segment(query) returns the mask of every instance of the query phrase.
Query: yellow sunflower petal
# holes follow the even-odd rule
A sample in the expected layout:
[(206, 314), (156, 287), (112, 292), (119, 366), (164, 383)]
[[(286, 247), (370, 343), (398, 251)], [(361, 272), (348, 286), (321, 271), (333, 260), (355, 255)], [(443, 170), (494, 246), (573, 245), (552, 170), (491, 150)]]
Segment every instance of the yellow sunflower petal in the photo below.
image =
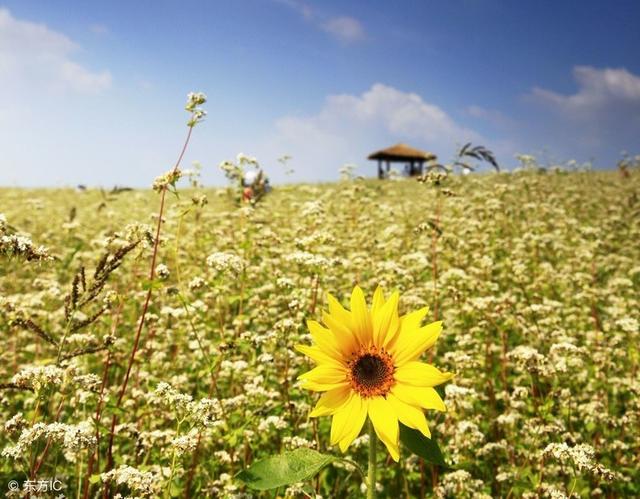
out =
[(344, 385), (326, 392), (321, 396), (313, 410), (309, 415), (309, 417), (316, 417), (329, 415), (333, 414), (349, 400), (350, 393), (350, 389), (348, 385)]
[(351, 313), (353, 320), (353, 330), (362, 344), (370, 344), (372, 341), (372, 328), (370, 312), (367, 308), (365, 297), (363, 291), (359, 286), (355, 286), (350, 299)]
[(301, 387), (308, 390), (313, 391), (320, 392), (324, 392), (345, 386), (348, 386), (348, 383), (328, 383), (330, 384), (321, 383), (309, 380), (301, 380)]
[(316, 346), (300, 345), (295, 345), (295, 349), (310, 358), (314, 361), (319, 364), (337, 364), (339, 365), (341, 361), (330, 356), (325, 353)]
[(422, 308), (418, 310), (405, 315), (401, 317), (401, 329), (406, 332), (411, 330), (418, 329), (423, 319), (428, 315), (429, 311), (429, 306)]
[(374, 397), (369, 400), (368, 414), (374, 427), (376, 433), (379, 439), (384, 443), (395, 462), (399, 461), (399, 428), (398, 419), (392, 405), (388, 401), (382, 397)]
[(430, 387), (436, 386), (452, 378), (455, 374), (448, 372), (443, 372), (434, 366), (430, 364), (414, 361), (410, 361), (396, 368), (394, 375), (395, 380), (400, 383), (403, 383), (415, 386)]
[(344, 356), (348, 357), (356, 347), (358, 340), (353, 331), (345, 324), (341, 322), (333, 316), (323, 312), (323, 323), (332, 331), (341, 351)]
[(368, 401), (364, 399), (361, 399), (362, 404), (354, 415), (348, 430), (344, 435), (344, 436), (339, 442), (339, 448), (344, 453), (348, 448), (356, 437), (360, 434), (361, 431), (367, 416)]
[(382, 287), (378, 286), (375, 291), (373, 297), (371, 309), (372, 316), (376, 316), (375, 315), (385, 303), (384, 294)]
[(424, 414), (422, 410), (415, 406), (404, 402), (401, 400), (391, 392), (387, 394), (387, 399), (388, 401), (394, 409), (400, 422), (406, 426), (420, 431), (426, 437), (431, 438), (431, 434)]
[(330, 437), (330, 441), (331, 445), (335, 445), (352, 433), (360, 420), (363, 412), (366, 416), (366, 406), (361, 398), (358, 394), (351, 392), (348, 401), (341, 406), (333, 415)]
[(398, 315), (399, 292), (394, 292), (386, 303), (374, 314), (372, 313), (373, 318), (374, 338), (374, 344), (381, 348), (386, 347), (397, 334), (400, 323)]
[(371, 320), (373, 328), (373, 344), (379, 348), (384, 347), (384, 341), (392, 319), (394, 312), (397, 312), (399, 295), (396, 291), (386, 302), (380, 303), (383, 300), (382, 293), (378, 293), (379, 287), (375, 293), (379, 295), (378, 299), (374, 293), (373, 300), (373, 304), (371, 307)]
[(446, 412), (446, 406), (435, 389), (431, 387), (418, 387), (397, 383), (390, 392), (403, 402), (412, 405), (421, 407), (425, 409), (434, 409), (442, 412)]
[(352, 314), (342, 306), (338, 300), (334, 296), (327, 292), (327, 298), (329, 309), (329, 314), (331, 314), (336, 321), (343, 324), (349, 328), (352, 324)]
[(423, 307), (423, 308), (405, 315), (399, 318), (400, 325), (399, 328), (398, 333), (394, 339), (388, 343), (386, 347), (388, 351), (395, 351), (396, 344), (403, 339), (406, 340), (414, 335), (414, 331), (419, 328), (422, 321), (429, 311), (429, 307)]
[(322, 384), (333, 384), (342, 383), (347, 381), (347, 370), (342, 366), (334, 363), (332, 364), (322, 364), (303, 374), (298, 377), (299, 380), (306, 380)]
[(392, 352), (396, 365), (400, 366), (408, 362), (418, 359), (423, 352), (434, 345), (442, 330), (442, 321), (437, 321), (416, 330), (406, 330), (402, 328), (393, 346), (390, 350)]
[(314, 343), (321, 350), (330, 357), (337, 358), (342, 357), (340, 345), (336, 339), (334, 333), (329, 329), (325, 328), (316, 321), (308, 319), (307, 324)]

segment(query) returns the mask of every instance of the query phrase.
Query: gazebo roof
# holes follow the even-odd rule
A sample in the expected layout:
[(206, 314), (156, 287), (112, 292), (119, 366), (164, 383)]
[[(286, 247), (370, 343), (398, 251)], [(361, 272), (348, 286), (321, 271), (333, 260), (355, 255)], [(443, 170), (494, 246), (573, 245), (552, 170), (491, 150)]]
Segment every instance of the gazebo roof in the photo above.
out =
[(436, 159), (436, 155), (432, 153), (416, 149), (402, 143), (399, 143), (390, 147), (373, 153), (368, 156), (368, 159), (374, 160), (376, 159), (394, 161), (406, 161), (408, 160), (427, 161)]

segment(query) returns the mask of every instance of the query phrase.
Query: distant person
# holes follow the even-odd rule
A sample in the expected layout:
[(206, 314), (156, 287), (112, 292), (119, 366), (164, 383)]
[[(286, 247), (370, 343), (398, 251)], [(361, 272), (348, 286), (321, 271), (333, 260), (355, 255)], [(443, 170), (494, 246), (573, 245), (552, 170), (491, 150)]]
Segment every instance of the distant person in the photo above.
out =
[(259, 168), (245, 172), (242, 182), (243, 192), (242, 198), (244, 202), (257, 202), (266, 194), (271, 191), (269, 180), (262, 169)]

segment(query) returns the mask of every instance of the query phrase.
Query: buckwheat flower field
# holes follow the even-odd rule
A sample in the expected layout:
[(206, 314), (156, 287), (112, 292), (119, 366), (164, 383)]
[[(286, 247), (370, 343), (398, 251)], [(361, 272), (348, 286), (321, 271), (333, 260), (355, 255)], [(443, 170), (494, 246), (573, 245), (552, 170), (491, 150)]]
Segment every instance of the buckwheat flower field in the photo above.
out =
[[(383, 181), (351, 179), (332, 184), (279, 186), (256, 204), (238, 203), (230, 190), (201, 188), (196, 177), (166, 198), (152, 280), (148, 277), (156, 240), (158, 192), (1, 189), (0, 244), (0, 468), (5, 492), (9, 482), (48, 477), (57, 479), (66, 497), (354, 497), (370, 492), (382, 497), (631, 497), (640, 495), (639, 299), (640, 281), (640, 177), (634, 169), (628, 177), (615, 172), (536, 173), (526, 172)], [(380, 337), (345, 363), (325, 339), (354, 317)], [(420, 369), (394, 368), (393, 342), (384, 333), (404, 324), (410, 334), (431, 334), (407, 362), (439, 378), (430, 384), (421, 382)], [(366, 401), (376, 432), (367, 431), (365, 416), (350, 393)], [(318, 404), (319, 393), (337, 386), (341, 394)], [(284, 471), (299, 482), (270, 486)], [(373, 458), (375, 475), (371, 483), (364, 465)], [(428, 453), (415, 446), (426, 441), (437, 444)], [(419, 440), (401, 438), (414, 427)], [(332, 428), (332, 420), (344, 420), (345, 429)], [(136, 335), (148, 295), (144, 325)], [(340, 366), (350, 370), (342, 386)], [(340, 353), (352, 348), (342, 341)]]

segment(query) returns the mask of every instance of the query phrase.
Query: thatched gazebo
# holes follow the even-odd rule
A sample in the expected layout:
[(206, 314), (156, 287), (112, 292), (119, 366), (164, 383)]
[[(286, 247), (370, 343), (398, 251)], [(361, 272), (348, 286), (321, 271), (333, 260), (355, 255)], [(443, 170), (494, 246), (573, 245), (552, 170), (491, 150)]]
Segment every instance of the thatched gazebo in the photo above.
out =
[[(402, 143), (399, 143), (388, 148), (373, 153), (368, 156), (368, 159), (378, 161), (378, 178), (382, 179), (389, 175), (390, 163), (395, 162), (400, 162), (405, 164), (405, 172), (411, 176), (423, 174), (424, 163), (435, 160), (437, 156), (432, 153), (416, 149)], [(386, 174), (382, 163), (386, 162)]]

